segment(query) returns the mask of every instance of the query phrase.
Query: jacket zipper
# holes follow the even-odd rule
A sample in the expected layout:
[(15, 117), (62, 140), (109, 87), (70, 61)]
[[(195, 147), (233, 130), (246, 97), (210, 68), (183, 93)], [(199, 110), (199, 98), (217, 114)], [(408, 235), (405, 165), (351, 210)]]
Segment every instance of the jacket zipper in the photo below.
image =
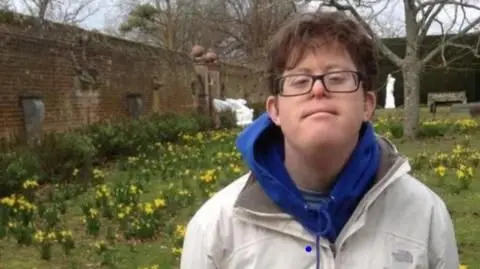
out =
[(334, 269), (335, 267), (335, 263), (336, 249), (334, 245), (335, 244), (330, 244), (328, 251), (328, 259), (325, 260), (328, 261), (325, 268), (321, 268), (324, 269)]
[(334, 243), (331, 243), (330, 245), (330, 249), (332, 253), (333, 258), (335, 259), (336, 255), (336, 248)]

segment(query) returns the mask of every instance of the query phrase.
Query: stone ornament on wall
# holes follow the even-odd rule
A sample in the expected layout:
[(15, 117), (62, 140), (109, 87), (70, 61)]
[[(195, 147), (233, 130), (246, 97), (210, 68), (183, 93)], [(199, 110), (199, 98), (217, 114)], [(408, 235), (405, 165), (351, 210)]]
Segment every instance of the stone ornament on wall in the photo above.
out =
[(153, 86), (153, 90), (161, 90), (159, 89), (165, 86), (163, 81), (160, 79), (159, 78), (159, 77), (155, 75), (154, 77), (153, 75), (152, 82)]
[(215, 53), (212, 51), (208, 51), (204, 56), (204, 58), (205, 62), (210, 63), (216, 63), (217, 61), (217, 57), (216, 53)]
[(81, 45), (83, 45), (80, 60), (72, 50), (70, 53), (70, 55), (74, 71), (73, 80), (74, 90), (77, 95), (98, 95), (97, 91), (98, 92), (102, 86), (101, 83), (100, 73), (94, 64), (90, 63), (87, 56), (86, 48), (88, 44), (88, 40), (85, 36), (81, 36), (79, 39)]
[(217, 63), (218, 59), (217, 54), (211, 50), (206, 51), (205, 48), (199, 45), (194, 45), (196, 46), (193, 46), (190, 54), (194, 62), (201, 63)]
[(74, 87), (75, 91), (80, 91), (84, 93), (87, 92), (93, 92), (98, 91), (100, 87), (99, 76), (98, 72), (96, 69), (92, 68), (80, 69), (82, 68), (75, 68), (74, 71), (75, 71), (74, 80)]
[(202, 46), (198, 45), (196, 45), (192, 47), (191, 55), (194, 60), (195, 60), (200, 57), (202, 57), (205, 52), (205, 50)]

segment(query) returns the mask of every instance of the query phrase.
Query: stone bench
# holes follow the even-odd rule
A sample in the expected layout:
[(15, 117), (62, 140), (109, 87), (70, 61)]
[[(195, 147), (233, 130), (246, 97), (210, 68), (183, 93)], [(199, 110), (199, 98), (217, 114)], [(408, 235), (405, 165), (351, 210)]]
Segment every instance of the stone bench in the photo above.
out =
[(459, 104), (453, 104), (451, 107), (450, 111), (453, 113), (468, 114), (472, 117), (480, 117), (480, 102), (473, 102), (475, 103)]
[(460, 103), (461, 104), (467, 104), (467, 100), (466, 93), (465, 91), (452, 91), (448, 92), (432, 92), (428, 93), (427, 98), (427, 106), (428, 106), (431, 113), (435, 114), (437, 110), (437, 106), (442, 105), (452, 105)]

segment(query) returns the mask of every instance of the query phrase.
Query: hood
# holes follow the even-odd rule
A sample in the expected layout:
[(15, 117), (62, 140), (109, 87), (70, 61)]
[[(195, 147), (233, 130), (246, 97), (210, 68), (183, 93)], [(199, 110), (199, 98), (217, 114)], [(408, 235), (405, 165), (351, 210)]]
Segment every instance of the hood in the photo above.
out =
[(284, 141), (281, 129), (272, 122), (268, 114), (264, 113), (249, 126), (242, 131), (236, 141), (237, 147), (255, 179), (269, 198), (275, 204), (284, 212), (291, 215), (309, 231), (313, 234), (319, 236), (324, 236), (333, 242), (362, 197), (373, 183), (380, 159), (380, 150), (372, 126), (368, 123), (364, 123), (360, 140), (349, 161), (339, 175), (333, 187), (330, 191), (331, 199), (325, 207), (319, 210), (314, 210), (308, 206), (301, 193), (289, 175), (284, 165)]
[(273, 202), (289, 213), (299, 207), (303, 208), (305, 203), (299, 190), (290, 178), (284, 164), (284, 156), (283, 135), (280, 128), (273, 123), (266, 112), (260, 116), (250, 125), (241, 132), (236, 142), (237, 148), (242, 155), (244, 161), (252, 172), (263, 189)]

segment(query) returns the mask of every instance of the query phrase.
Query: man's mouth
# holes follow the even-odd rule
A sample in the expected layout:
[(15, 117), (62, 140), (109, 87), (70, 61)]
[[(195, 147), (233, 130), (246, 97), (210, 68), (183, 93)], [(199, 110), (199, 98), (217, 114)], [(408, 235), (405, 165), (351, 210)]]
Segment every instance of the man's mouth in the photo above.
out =
[(336, 115), (336, 113), (334, 111), (330, 110), (314, 110), (316, 111), (312, 111), (305, 114), (304, 118), (312, 116), (320, 116), (324, 115), (329, 116)]

